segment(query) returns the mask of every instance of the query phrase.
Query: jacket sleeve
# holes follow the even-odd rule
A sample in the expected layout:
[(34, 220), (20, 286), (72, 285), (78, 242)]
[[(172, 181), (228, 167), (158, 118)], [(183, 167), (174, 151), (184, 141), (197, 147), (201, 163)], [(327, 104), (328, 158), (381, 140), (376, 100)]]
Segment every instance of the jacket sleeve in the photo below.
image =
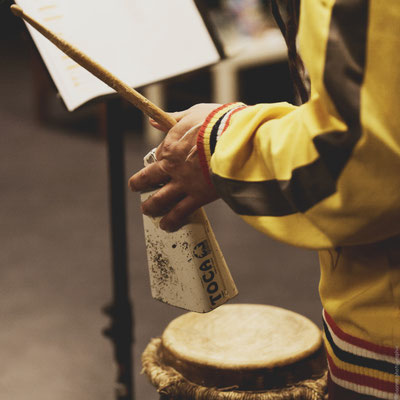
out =
[(209, 177), (224, 201), (247, 222), (263, 232), (279, 240), (302, 247), (318, 249), (374, 242), (400, 233), (400, 103), (398, 93), (400, 82), (398, 67), (400, 63), (400, 3), (395, 0), (388, 2), (387, 7), (379, 7), (377, 0), (349, 2), (338, 0), (328, 7), (327, 2), (306, 0), (301, 3), (300, 41), (303, 58), (311, 78), (312, 90), (310, 101), (298, 107), (286, 103), (262, 104), (247, 106), (239, 103), (225, 105), (213, 112), (201, 127), (198, 138), (199, 155), (205, 174)]

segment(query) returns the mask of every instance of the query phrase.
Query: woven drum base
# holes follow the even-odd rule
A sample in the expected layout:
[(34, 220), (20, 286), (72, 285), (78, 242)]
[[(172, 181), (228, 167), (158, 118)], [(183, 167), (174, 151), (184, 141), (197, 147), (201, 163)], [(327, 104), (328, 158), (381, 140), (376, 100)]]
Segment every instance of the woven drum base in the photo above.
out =
[(165, 399), (172, 400), (327, 400), (327, 372), (321, 378), (302, 381), (294, 385), (283, 388), (265, 391), (236, 391), (231, 388), (219, 389), (200, 386), (193, 383), (187, 380), (179, 373), (174, 369), (163, 364), (159, 357), (159, 351), (161, 343), (161, 338), (156, 338), (151, 340), (143, 353), (142, 358), (143, 371), (148, 377), (157, 390)]

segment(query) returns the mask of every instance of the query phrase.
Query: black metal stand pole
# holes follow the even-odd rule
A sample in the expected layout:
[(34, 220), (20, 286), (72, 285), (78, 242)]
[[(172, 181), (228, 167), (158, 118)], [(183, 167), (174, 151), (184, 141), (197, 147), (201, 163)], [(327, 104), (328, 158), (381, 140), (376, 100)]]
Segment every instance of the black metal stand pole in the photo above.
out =
[(121, 99), (110, 99), (104, 105), (105, 109), (102, 113), (102, 131), (107, 141), (109, 172), (109, 185), (111, 220), (113, 301), (111, 306), (105, 307), (105, 311), (111, 318), (111, 326), (103, 332), (110, 338), (114, 346), (114, 354), (117, 365), (116, 394), (116, 400), (134, 400), (132, 355), (133, 339), (133, 313), (129, 295), (129, 279), (127, 261), (126, 222), (125, 191), (127, 184), (125, 177), (124, 164), (123, 125), (121, 114)]

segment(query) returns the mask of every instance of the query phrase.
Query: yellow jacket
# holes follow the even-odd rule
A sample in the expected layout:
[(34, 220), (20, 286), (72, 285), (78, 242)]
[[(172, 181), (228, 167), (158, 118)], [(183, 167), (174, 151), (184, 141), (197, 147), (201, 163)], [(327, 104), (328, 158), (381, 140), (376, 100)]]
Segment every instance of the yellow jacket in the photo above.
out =
[[(300, 51), (311, 80), (311, 96), (308, 102), (298, 107), (285, 103), (246, 106), (237, 103), (223, 106), (209, 116), (199, 132), (198, 145), (200, 160), (220, 195), (237, 214), (263, 233), (290, 244), (319, 250), (321, 266), (320, 296), (327, 316), (325, 322), (327, 331), (333, 342), (327, 342), (331, 373), (342, 386), (382, 398), (390, 398), (400, 387), (399, 367), (400, 325), (400, 0), (301, 0), (299, 37)], [(343, 351), (353, 354), (366, 350), (368, 359), (389, 358), (383, 370), (361, 360), (337, 356)], [(361, 380), (358, 375), (382, 379), (379, 385)], [(343, 375), (343, 371), (354, 372), (357, 376)]]

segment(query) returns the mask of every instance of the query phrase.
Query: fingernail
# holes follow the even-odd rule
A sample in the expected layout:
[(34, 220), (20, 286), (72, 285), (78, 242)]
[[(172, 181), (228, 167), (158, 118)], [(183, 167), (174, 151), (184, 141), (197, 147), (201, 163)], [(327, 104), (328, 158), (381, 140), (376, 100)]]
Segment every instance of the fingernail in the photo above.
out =
[(147, 212), (145, 207), (142, 205), (141, 206), (141, 210), (144, 215), (149, 216), (148, 212)]
[(167, 232), (168, 234), (170, 231), (170, 230), (167, 224), (166, 222), (165, 224), (165, 222), (161, 220), (159, 226), (161, 227), (159, 228)]

